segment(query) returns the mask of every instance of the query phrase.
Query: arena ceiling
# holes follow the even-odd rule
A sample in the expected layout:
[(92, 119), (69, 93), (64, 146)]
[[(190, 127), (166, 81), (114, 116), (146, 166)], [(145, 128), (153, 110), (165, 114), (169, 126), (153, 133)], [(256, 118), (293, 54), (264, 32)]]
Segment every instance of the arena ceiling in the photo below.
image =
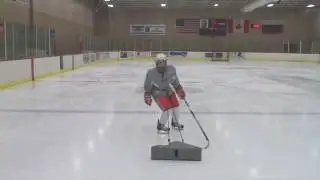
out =
[[(115, 7), (120, 8), (153, 8), (157, 7), (162, 8), (161, 5), (163, 3), (167, 4), (165, 8), (243, 8), (247, 4), (251, 2), (257, 0), (99, 0), (103, 3), (111, 4)], [(319, 6), (320, 4), (320, 0), (280, 0), (280, 2), (275, 4), (274, 8), (280, 7), (293, 8), (305, 8), (307, 5), (312, 4)], [(219, 6), (215, 6), (216, 3)]]

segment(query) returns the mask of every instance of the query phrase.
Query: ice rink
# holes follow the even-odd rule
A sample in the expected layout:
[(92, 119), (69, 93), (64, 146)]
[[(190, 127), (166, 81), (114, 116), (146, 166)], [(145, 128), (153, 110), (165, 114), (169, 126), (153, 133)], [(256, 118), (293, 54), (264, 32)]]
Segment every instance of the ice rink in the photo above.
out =
[[(159, 111), (154, 103), (151, 108), (144, 104), (142, 86), (147, 68), (152, 67), (152, 62), (125, 62), (85, 68), (14, 88), (0, 91), (0, 180), (179, 180), (252, 180), (320, 180), (320, 65), (280, 62), (257, 62), (240, 61), (215, 63), (209, 62), (170, 62), (176, 66), (181, 82), (184, 86), (191, 106), (211, 140), (211, 147), (203, 152), (203, 162), (150, 161), (150, 146), (167, 143), (167, 137), (156, 135), (156, 122)], [(181, 120), (186, 126), (183, 134), (186, 142), (200, 146), (205, 145), (205, 139), (183, 103), (181, 109)], [(179, 140), (179, 132), (172, 131), (172, 139)]]

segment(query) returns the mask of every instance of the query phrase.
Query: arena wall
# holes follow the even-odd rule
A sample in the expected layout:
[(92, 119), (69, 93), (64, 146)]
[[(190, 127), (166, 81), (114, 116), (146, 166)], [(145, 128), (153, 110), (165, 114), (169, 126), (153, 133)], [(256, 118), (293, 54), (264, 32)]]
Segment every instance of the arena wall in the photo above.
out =
[[(228, 9), (212, 9), (208, 10), (194, 9), (188, 9), (184, 10), (178, 9), (159, 9), (129, 10), (115, 9), (104, 10), (97, 16), (101, 19), (100, 15), (108, 18), (108, 22), (103, 23), (102, 21), (96, 25), (98, 29), (109, 29), (104, 34), (114, 39), (122, 40), (127, 42), (126, 47), (133, 46), (132, 39), (141, 39), (141, 36), (129, 36), (129, 24), (167, 24), (167, 36), (163, 37), (150, 37), (148, 41), (142, 42), (136, 41), (135, 47), (141, 50), (149, 50), (150, 42), (152, 45), (152, 49), (170, 49), (170, 47), (175, 47), (175, 50), (212, 50), (213, 46), (217, 51), (236, 51), (267, 52), (284, 52), (284, 48), (283, 43), (289, 42), (299, 44), (300, 40), (304, 41), (304, 45), (303, 50), (307, 51), (310, 49), (313, 30), (305, 27), (311, 27), (315, 18), (311, 18), (312, 14), (286, 9), (276, 9), (258, 10), (251, 13), (243, 14), (238, 10)], [(261, 30), (251, 29), (248, 34), (240, 33), (234, 33), (224, 37), (216, 37), (212, 38), (205, 36), (200, 36), (197, 34), (180, 34), (175, 32), (175, 20), (178, 18), (228, 18), (230, 17), (237, 19), (248, 19), (252, 22), (258, 22), (262, 20), (277, 20), (279, 19), (284, 21), (284, 33), (270, 35), (262, 34)], [(163, 39), (162, 45), (157, 39)], [(99, 35), (104, 36), (100, 30)]]
[(2, 87), (3, 86), (11, 81), (17, 81), (25, 79), (31, 79), (31, 63), (30, 59), (22, 59), (24, 60), (14, 61), (4, 61), (0, 62), (0, 70), (1, 74), (0, 79), (0, 89), (2, 83)]
[(316, 17), (315, 24), (314, 23), (315, 30), (314, 34), (315, 32), (315, 37), (319, 39), (320, 39), (320, 12), (319, 12)]
[(35, 61), (35, 76), (39, 76), (48, 72), (52, 72), (55, 71), (60, 70), (60, 57), (47, 57), (45, 58), (37, 58), (33, 61)]
[[(131, 51), (125, 53), (129, 56), (124, 57), (122, 56), (124, 52), (115, 52), (102, 52), (81, 54), (61, 56), (41, 58), (6, 61), (0, 61), (0, 71), (2, 75), (0, 77), (0, 89), (5, 89), (23, 83), (29, 82), (33, 79), (37, 80), (42, 78), (77, 69), (77, 68), (86, 66), (97, 63), (129, 61), (152, 61), (154, 54), (160, 52), (139, 52)], [(169, 52), (163, 51), (163, 53), (168, 53), (171, 60), (186, 61), (232, 61), (236, 62), (247, 61), (276, 61), (316, 63), (320, 63), (320, 54), (301, 54), (279, 53), (258, 53), (250, 52), (242, 53), (240, 58), (237, 52), (216, 52), (214, 56), (218, 55), (215, 59), (207, 55), (214, 52)]]
[[(75, 0), (34, 0), (34, 23), (40, 27), (49, 28), (55, 28), (56, 32), (56, 47), (57, 52), (65, 53), (79, 51), (79, 40), (78, 36), (88, 36), (93, 33), (94, 19), (94, 15), (92, 11), (93, 7), (93, 1), (87, 0), (83, 1)], [(29, 5), (27, 4), (14, 3), (14, 0), (0, 0), (0, 22), (2, 18), (3, 19), (9, 22), (17, 23), (22, 24), (29, 24)], [(25, 0), (19, 0), (22, 1), (27, 1)]]
[[(33, 79), (38, 80), (50, 76), (74, 70), (78, 68), (87, 66), (98, 63), (105, 63), (119, 58), (110, 58), (112, 53), (106, 52), (98, 52), (96, 53), (91, 53), (71, 55), (50, 57), (32, 59), (28, 59), (8, 61), (0, 61), (0, 70), (1, 74), (0, 79), (0, 89), (5, 89), (17, 85), (29, 82)], [(113, 56), (119, 55), (119, 52), (115, 53), (114, 51)]]
[(318, 54), (299, 54), (281, 53), (258, 53), (246, 52), (248, 53), (243, 53), (243, 58), (246, 60), (253, 60), (257, 61), (261, 60), (268, 61), (276, 61), (303, 62), (316, 63), (320, 63), (320, 55)]
[(67, 56), (63, 56), (63, 68), (66, 69), (70, 69), (74, 67), (74, 56), (72, 55), (65, 55)]
[(314, 29), (313, 34), (312, 51), (314, 53), (320, 53), (320, 12), (314, 13), (316, 12), (309, 12), (312, 13), (315, 15), (314, 22), (314, 26), (312, 28)]

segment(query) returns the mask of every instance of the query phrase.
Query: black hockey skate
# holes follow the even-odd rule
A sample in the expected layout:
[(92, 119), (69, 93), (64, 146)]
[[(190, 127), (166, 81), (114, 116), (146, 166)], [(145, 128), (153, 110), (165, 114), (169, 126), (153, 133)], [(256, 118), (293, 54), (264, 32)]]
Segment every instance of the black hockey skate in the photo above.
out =
[(158, 133), (161, 134), (168, 134), (170, 130), (171, 129), (162, 124), (158, 121), (157, 128)]
[(173, 128), (183, 130), (184, 129), (184, 125), (179, 123), (180, 122), (174, 122), (176, 121), (172, 120), (171, 124)]

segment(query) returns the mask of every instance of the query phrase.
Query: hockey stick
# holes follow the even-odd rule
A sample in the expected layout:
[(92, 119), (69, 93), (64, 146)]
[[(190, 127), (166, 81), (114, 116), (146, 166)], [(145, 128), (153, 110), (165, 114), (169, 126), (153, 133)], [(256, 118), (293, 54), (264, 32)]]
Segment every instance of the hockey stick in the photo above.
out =
[[(170, 130), (169, 128), (168, 135), (168, 145), (171, 141), (170, 136)], [(168, 119), (168, 126), (170, 129), (170, 121)], [(170, 116), (169, 115), (169, 117), (170, 117)]]
[[(180, 128), (179, 126), (178, 128), (180, 135), (182, 143), (184, 143), (184, 139)], [(177, 120), (174, 122), (178, 123), (178, 119), (176, 117), (175, 112), (174, 114), (173, 109), (171, 109), (172, 111), (172, 115), (173, 115), (175, 120)], [(172, 118), (172, 120), (173, 120), (173, 119)]]
[(188, 108), (189, 111), (192, 115), (194, 119), (198, 125), (204, 136), (207, 141), (207, 145), (203, 148), (205, 149), (209, 148), (210, 144), (210, 141), (208, 137), (202, 127), (199, 121), (196, 117), (194, 113), (191, 109), (189, 103), (188, 104), (187, 100), (184, 100), (185, 103)]

